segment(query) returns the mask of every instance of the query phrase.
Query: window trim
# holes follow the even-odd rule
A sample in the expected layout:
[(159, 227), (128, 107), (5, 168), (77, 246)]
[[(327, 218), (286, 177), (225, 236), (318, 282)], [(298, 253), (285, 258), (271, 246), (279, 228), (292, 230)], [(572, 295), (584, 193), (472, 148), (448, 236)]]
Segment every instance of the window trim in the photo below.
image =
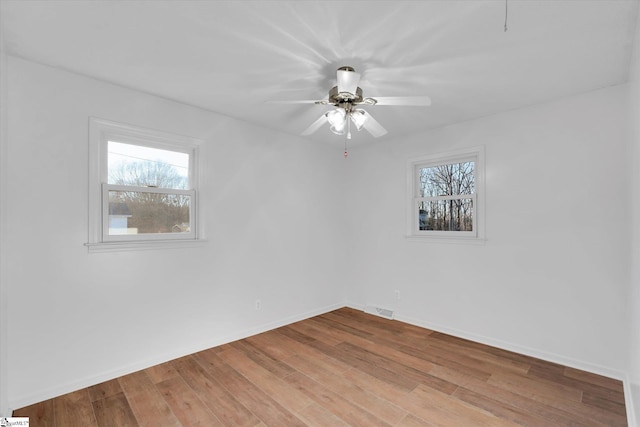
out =
[[(202, 221), (203, 215), (202, 204), (199, 199), (200, 183), (204, 181), (200, 164), (202, 160), (204, 143), (199, 139), (141, 127), (90, 117), (89, 122), (89, 229), (87, 246), (90, 252), (154, 249), (184, 246), (198, 246), (205, 242)], [(175, 236), (163, 235), (110, 236), (106, 232), (105, 227), (108, 227), (108, 208), (105, 204), (104, 198), (109, 189), (117, 189), (121, 187), (107, 183), (108, 169), (107, 146), (109, 140), (186, 153), (190, 154), (189, 176), (190, 190), (184, 190), (125, 186), (128, 190), (151, 192), (169, 192), (173, 194), (187, 193), (192, 195), (193, 204), (190, 210), (192, 232)]]
[[(407, 188), (406, 229), (406, 237), (436, 241), (445, 241), (453, 243), (464, 242), (483, 242), (485, 238), (485, 228), (484, 224), (485, 216), (485, 173), (484, 146), (478, 146), (410, 158), (407, 163)], [(417, 197), (417, 190), (419, 186), (418, 168), (456, 163), (465, 161), (474, 161), (474, 181), (475, 193), (471, 195), (438, 196), (430, 198)], [(422, 200), (449, 199), (467, 199), (472, 198), (474, 203), (473, 218), (473, 231), (418, 230), (418, 214), (417, 203)]]

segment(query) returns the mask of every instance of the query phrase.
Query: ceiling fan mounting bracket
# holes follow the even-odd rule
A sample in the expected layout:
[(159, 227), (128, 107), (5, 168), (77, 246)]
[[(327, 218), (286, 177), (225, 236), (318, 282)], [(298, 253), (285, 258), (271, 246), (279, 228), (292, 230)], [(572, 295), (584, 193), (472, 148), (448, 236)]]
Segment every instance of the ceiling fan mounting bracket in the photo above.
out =
[(340, 70), (353, 72), (355, 72), (355, 69), (353, 67), (349, 66), (343, 66), (337, 69)]

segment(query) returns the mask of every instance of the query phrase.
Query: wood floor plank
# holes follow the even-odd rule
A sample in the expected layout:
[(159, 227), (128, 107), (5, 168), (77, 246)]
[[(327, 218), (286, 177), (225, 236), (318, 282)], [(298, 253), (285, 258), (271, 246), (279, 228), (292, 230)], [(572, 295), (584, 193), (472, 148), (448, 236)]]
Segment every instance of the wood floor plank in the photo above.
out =
[(98, 426), (94, 413), (87, 389), (82, 389), (53, 399), (53, 410), (55, 417), (55, 424), (59, 427), (87, 427)]
[[(343, 340), (340, 344), (351, 345), (355, 346), (365, 351), (386, 359), (391, 360), (401, 365), (415, 369), (423, 373), (430, 374), (430, 372), (436, 365), (428, 361), (408, 354), (401, 351), (390, 345), (381, 345), (372, 341), (357, 336), (353, 337), (345, 336)], [(340, 345), (337, 346), (339, 349)]]
[(174, 376), (156, 385), (158, 389), (176, 416), (183, 425), (207, 427), (216, 427), (224, 425), (199, 397), (197, 393), (192, 390), (180, 376)]
[(472, 383), (479, 382), (486, 383), (486, 382), (490, 376), (489, 375), (483, 376), (484, 378), (479, 378), (475, 376), (470, 376), (465, 372), (461, 372), (454, 368), (447, 366), (442, 366), (434, 363), (434, 367), (428, 373), (434, 377), (439, 378), (457, 386), (464, 386), (471, 381)]
[(29, 417), (31, 425), (46, 427), (56, 427), (54, 409), (53, 399), (43, 401), (14, 411), (13, 416), (18, 417)]
[(446, 334), (434, 331), (430, 336), (430, 342), (440, 344), (444, 343), (455, 345), (449, 348), (465, 352), (477, 352), (489, 354), (496, 356), (501, 360), (509, 360), (514, 363), (524, 366), (541, 363), (546, 365), (550, 363), (533, 357), (516, 353), (495, 347)]
[(351, 308), (343, 308), (241, 340), (225, 344), (14, 411), (14, 416), (29, 416), (32, 425), (49, 427), (134, 426), (231, 426), (235, 427), (326, 426), (510, 426), (517, 425), (533, 427), (568, 426), (627, 427), (624, 391), (620, 381), (434, 331), (368, 314)]
[(135, 416), (123, 391), (92, 402), (93, 409), (97, 422), (100, 427), (138, 427), (139, 425)]
[(310, 405), (314, 402), (303, 394), (297, 393), (283, 380), (268, 370), (259, 365), (253, 360), (249, 359), (245, 354), (233, 348), (231, 348), (223, 352), (217, 354), (221, 358), (234, 369), (240, 373), (253, 383), (259, 387), (285, 407), (289, 408), (293, 412), (297, 412)]
[(341, 343), (344, 339), (343, 335), (336, 333), (339, 331), (328, 329), (328, 328), (316, 325), (311, 322), (299, 322), (289, 325), (290, 328), (315, 339), (323, 342), (329, 345), (335, 345)]
[(623, 417), (626, 416), (626, 412), (625, 405), (618, 402), (615, 402), (590, 393), (588, 392), (583, 393), (582, 402), (583, 404), (605, 410), (605, 411), (613, 413)]
[(520, 409), (509, 404), (504, 403), (487, 396), (477, 393), (462, 387), (460, 387), (452, 394), (457, 398), (474, 406), (482, 409), (500, 418), (508, 420), (520, 425), (531, 427), (549, 427), (549, 421)]
[[(351, 365), (340, 360), (329, 356), (321, 351), (309, 346), (278, 332), (277, 334), (269, 337), (272, 344), (278, 347), (285, 347), (293, 350), (286, 353), (286, 357), (283, 357), (279, 360), (287, 360), (292, 356), (296, 355), (312, 359), (336, 373), (344, 372), (351, 369)], [(270, 354), (274, 358), (278, 352), (272, 353), (271, 347), (267, 348), (262, 347), (265, 352)]]
[(279, 337), (274, 337), (273, 341), (278, 345), (290, 347), (294, 351), (281, 360), (285, 360), (294, 355), (305, 357), (313, 358), (317, 363), (321, 363), (331, 369), (333, 372), (340, 373), (344, 372), (352, 368), (352, 366), (338, 359), (334, 358), (315, 348), (295, 340), (283, 334), (278, 333)]
[[(482, 369), (487, 374), (497, 372), (503, 372), (526, 373), (531, 365), (509, 358), (501, 357), (488, 352), (466, 348), (461, 348), (460, 344), (444, 341), (434, 344), (427, 344), (428, 337), (433, 333), (427, 330), (416, 338), (415, 334), (411, 343), (404, 342), (397, 335), (384, 330), (376, 332), (375, 327), (351, 317), (344, 317), (330, 312), (309, 321), (322, 321), (328, 327), (341, 329), (348, 334), (349, 329), (345, 329), (345, 325), (341, 325), (341, 321), (349, 328), (360, 329), (372, 333), (365, 338), (382, 348), (394, 348), (398, 343), (402, 343), (406, 347), (412, 347), (414, 351), (423, 352), (427, 349), (431, 354), (457, 354), (457, 360), (466, 365), (472, 365)], [(431, 345), (428, 349), (424, 345)], [(342, 339), (347, 340), (343, 335)]]
[(420, 342), (419, 350), (436, 358), (438, 364), (443, 364), (443, 360), (447, 359), (451, 367), (455, 364), (466, 367), (472, 367), (477, 371), (484, 374), (503, 373), (510, 373), (523, 374), (527, 373), (530, 368), (529, 364), (519, 362), (509, 358), (502, 358), (494, 355), (488, 352), (479, 351), (472, 348), (466, 349), (457, 344), (452, 344), (435, 340)]
[(317, 364), (312, 360), (298, 356), (294, 356), (286, 361), (299, 372), (305, 375), (345, 399), (363, 408), (381, 420), (393, 425), (406, 416), (407, 412), (396, 405), (378, 395), (372, 390), (358, 386), (348, 380), (343, 376), (330, 371)]
[(376, 395), (398, 406), (398, 402), (402, 402), (407, 396), (411, 390), (408, 391), (403, 388), (380, 379), (375, 376), (356, 368), (353, 368), (341, 374), (346, 380), (363, 389), (370, 390), (375, 390)]
[(294, 373), (284, 379), (301, 393), (303, 393), (310, 397), (327, 412), (333, 414), (351, 426), (370, 427), (370, 426), (389, 427), (390, 425), (364, 409), (363, 409), (329, 390), (319, 383), (300, 373)]
[(254, 426), (259, 423), (259, 419), (250, 411), (228, 390), (216, 379), (217, 375), (201, 366), (193, 357), (185, 357), (174, 362), (174, 366), (181, 376), (189, 386), (193, 390), (197, 393), (200, 398), (224, 425), (230, 427), (243, 427)]
[(258, 348), (254, 345), (247, 341), (238, 341), (231, 344), (231, 347), (241, 351), (245, 356), (254, 361), (265, 369), (272, 373), (277, 377), (281, 378), (294, 372), (294, 370), (290, 367), (276, 358)]
[(452, 396), (438, 391), (422, 385), (419, 385), (409, 396), (403, 405), (421, 418), (425, 419), (435, 424), (444, 426), (467, 425), (472, 425), (475, 427), (513, 427), (517, 425), (511, 421), (497, 417), (489, 413), (478, 407), (471, 405)]
[(619, 393), (623, 393), (623, 385), (621, 381), (596, 374), (568, 367), (564, 369), (564, 376), (577, 380), (587, 384), (595, 385), (609, 389)]
[[(308, 320), (322, 322), (324, 327), (335, 328), (342, 325), (362, 331), (368, 335), (359, 334), (360, 337), (367, 340), (380, 345), (387, 346), (392, 343), (395, 345), (400, 344), (407, 346), (412, 346), (416, 349), (420, 349), (419, 344), (428, 339), (431, 331), (424, 329), (420, 332), (413, 330), (387, 330), (382, 328), (379, 323), (361, 322), (363, 321), (354, 315), (348, 316), (344, 316), (337, 312), (333, 312)], [(348, 330), (341, 328), (343, 332), (348, 333)], [(381, 319), (385, 322), (392, 322), (385, 319)]]
[(308, 346), (316, 342), (316, 339), (310, 336), (298, 331), (294, 329), (289, 325), (279, 328), (278, 331), (279, 333), (303, 345)]
[(332, 333), (337, 341), (343, 341), (345, 336), (354, 337), (359, 337), (366, 340), (373, 340), (379, 337), (387, 335), (392, 336), (397, 340), (397, 335), (390, 331), (380, 334), (380, 331), (377, 333), (369, 328), (364, 326), (361, 321), (357, 326), (351, 322), (339, 321), (323, 315), (310, 319), (306, 324), (310, 325), (316, 329), (321, 331), (325, 331), (325, 334)]
[(91, 402), (98, 400), (104, 399), (118, 394), (123, 392), (123, 391), (117, 379), (113, 379), (90, 387), (88, 389)]
[(433, 427), (437, 425), (428, 422), (419, 418), (412, 414), (408, 414), (407, 416), (396, 425), (396, 427)]
[[(546, 399), (543, 397), (531, 398), (473, 378), (468, 378), (465, 382), (465, 388), (485, 396), (491, 396), (491, 398), (507, 406), (512, 406), (521, 409), (529, 414), (540, 417), (548, 421), (550, 425), (559, 426), (584, 425), (601, 426), (606, 425), (597, 420), (600, 419), (599, 414), (595, 413), (587, 413), (588, 409), (578, 402), (564, 401), (558, 402), (552, 399)], [(619, 420), (614, 419), (609, 414), (600, 414), (611, 423), (611, 426), (618, 425)]]
[(568, 400), (576, 402), (580, 402), (582, 398), (582, 391), (578, 389), (555, 383), (550, 382), (546, 380), (537, 378), (535, 379), (528, 378), (522, 375), (514, 375), (501, 373), (499, 374), (493, 374), (488, 381), (488, 383), (524, 396), (529, 397), (535, 400), (539, 397), (546, 397), (551, 399), (564, 400)]
[(344, 342), (336, 346), (343, 350), (353, 358), (364, 361), (368, 365), (374, 366), (389, 372), (399, 378), (404, 378), (419, 384), (424, 384), (448, 394), (450, 394), (455, 390), (457, 386), (445, 380), (432, 376), (428, 372), (424, 372), (411, 366), (407, 366), (364, 349), (353, 344)]
[(526, 375), (536, 378), (540, 378), (562, 385), (576, 388), (595, 396), (624, 405), (625, 401), (621, 381), (619, 388), (615, 389), (610, 387), (604, 387), (600, 385), (581, 380), (564, 375), (566, 368), (560, 365), (552, 365), (534, 364)]
[(119, 382), (125, 394), (135, 416), (141, 426), (180, 426), (181, 424), (151, 380), (144, 371), (139, 371), (119, 378)]
[(421, 344), (419, 350), (413, 346), (408, 346), (399, 344), (395, 347), (400, 351), (407, 354), (430, 362), (435, 365), (441, 366), (458, 372), (462, 374), (483, 380), (487, 380), (491, 375), (490, 371), (481, 369), (476, 365), (474, 361), (455, 353), (451, 353), (436, 347)]
[(456, 354), (463, 358), (469, 358), (462, 363), (478, 366), (481, 369), (493, 373), (505, 372), (509, 373), (526, 374), (530, 368), (531, 364), (522, 360), (513, 358), (509, 353), (503, 353), (497, 354), (485, 346), (485, 348), (469, 348), (466, 341), (451, 342), (439, 339), (430, 340), (429, 348), (435, 350), (436, 348), (450, 354)]
[[(418, 331), (419, 329), (421, 335), (424, 333), (430, 333), (430, 331), (426, 329), (417, 327), (406, 323), (395, 321), (376, 316), (368, 315), (367, 318), (367, 324), (375, 326), (375, 329), (380, 330), (387, 331), (395, 335), (399, 336), (408, 331)], [(354, 319), (357, 321), (363, 319), (363, 311), (346, 307), (345, 308), (316, 316), (316, 319), (325, 318), (334, 318), (338, 317), (343, 319), (348, 318)]]
[(285, 408), (263, 391), (227, 364), (216, 354), (209, 352), (197, 353), (194, 357), (204, 368), (215, 366), (215, 371), (219, 382), (228, 390), (250, 411), (263, 422), (268, 425), (297, 426), (304, 426), (304, 423), (300, 420), (290, 411)]
[(180, 376), (178, 373), (170, 362), (167, 362), (148, 368), (144, 370), (147, 375), (154, 384), (157, 384)]
[(343, 349), (323, 343), (288, 327), (279, 328), (282, 333), (302, 343), (319, 351), (332, 358), (340, 361), (346, 364), (363, 370), (378, 378), (382, 379), (392, 384), (398, 385), (408, 391), (412, 390), (417, 386), (418, 382), (412, 379), (399, 376), (383, 367), (372, 364), (368, 361), (363, 360), (352, 354), (347, 349)]
[(309, 426), (322, 426), (345, 427), (350, 425), (332, 413), (327, 411), (319, 405), (312, 403), (298, 412), (298, 416)]
[[(279, 360), (284, 360), (293, 355), (296, 354), (297, 348), (292, 344), (297, 344), (297, 342), (290, 340), (279, 333), (277, 329), (246, 338), (246, 341), (261, 349), (266, 353)], [(300, 348), (306, 349), (305, 345)]]

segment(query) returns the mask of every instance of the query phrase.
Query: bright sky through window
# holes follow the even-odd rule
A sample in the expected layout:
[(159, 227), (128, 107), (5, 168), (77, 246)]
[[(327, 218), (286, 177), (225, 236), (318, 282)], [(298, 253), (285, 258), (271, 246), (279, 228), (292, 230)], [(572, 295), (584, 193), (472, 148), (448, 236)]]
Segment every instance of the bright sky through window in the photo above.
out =
[(188, 177), (189, 167), (189, 154), (136, 145), (126, 144), (112, 141), (108, 141), (108, 165), (109, 169), (116, 168), (122, 164), (136, 162), (148, 162), (161, 164), (171, 166), (177, 174), (184, 177)]

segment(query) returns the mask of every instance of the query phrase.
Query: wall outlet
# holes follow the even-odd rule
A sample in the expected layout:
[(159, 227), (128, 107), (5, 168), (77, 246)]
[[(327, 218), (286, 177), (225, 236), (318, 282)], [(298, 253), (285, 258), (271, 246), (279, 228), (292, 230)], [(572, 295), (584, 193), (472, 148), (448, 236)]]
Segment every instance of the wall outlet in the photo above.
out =
[(394, 294), (396, 300), (400, 300), (400, 290), (396, 290), (395, 289)]
[(256, 310), (260, 310), (262, 305), (260, 298), (259, 300), (258, 298), (255, 302), (255, 308)]

